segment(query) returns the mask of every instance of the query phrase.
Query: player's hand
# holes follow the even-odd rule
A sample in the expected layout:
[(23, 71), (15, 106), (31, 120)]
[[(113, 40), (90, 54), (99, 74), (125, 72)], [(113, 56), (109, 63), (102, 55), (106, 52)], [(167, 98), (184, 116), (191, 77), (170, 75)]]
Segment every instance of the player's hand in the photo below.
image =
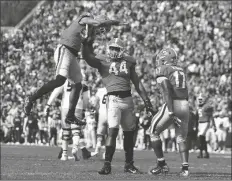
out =
[(50, 105), (46, 104), (44, 111), (44, 115), (47, 116), (49, 114), (50, 110)]
[(181, 123), (182, 121), (176, 116), (175, 116), (173, 112), (169, 112), (169, 116), (171, 120), (172, 119), (174, 123), (174, 125), (178, 127), (179, 129), (181, 125)]

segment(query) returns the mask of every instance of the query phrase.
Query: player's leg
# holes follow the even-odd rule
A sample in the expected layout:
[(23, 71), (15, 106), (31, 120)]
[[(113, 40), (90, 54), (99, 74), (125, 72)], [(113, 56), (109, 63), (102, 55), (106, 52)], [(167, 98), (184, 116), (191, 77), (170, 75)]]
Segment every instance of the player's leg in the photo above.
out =
[(97, 173), (101, 174), (106, 175), (111, 173), (111, 162), (113, 158), (114, 152), (115, 154), (116, 144), (116, 139), (118, 134), (120, 121), (121, 119), (121, 110), (118, 108), (117, 99), (115, 96), (108, 96), (107, 109), (107, 118), (109, 130), (108, 131), (108, 136), (107, 136), (105, 145), (106, 149), (104, 165), (100, 171)]
[(56, 88), (64, 84), (66, 80), (67, 77), (67, 73), (63, 74), (64, 73), (59, 73), (60, 67), (61, 67), (67, 62), (68, 62), (67, 56), (66, 49), (64, 46), (60, 45), (59, 44), (54, 54), (54, 59), (57, 65), (56, 75), (55, 79), (52, 80), (48, 82), (41, 87), (34, 93), (25, 99), (24, 111), (26, 115), (29, 115), (33, 106), (33, 103), (39, 98), (48, 93), (52, 91)]
[[(134, 107), (132, 97), (129, 97), (122, 99), (122, 105), (121, 109), (123, 109), (122, 114), (121, 121), (121, 125), (123, 132), (123, 146), (125, 153), (125, 161), (124, 172), (132, 173), (134, 174), (138, 174), (142, 173), (134, 166), (134, 136), (136, 131), (137, 125), (137, 123), (133, 114), (133, 111)], [(122, 106), (124, 105), (128, 105), (126, 107)]]
[(205, 136), (207, 131), (209, 127), (209, 123), (199, 123), (198, 128), (199, 132), (198, 130), (198, 135), (199, 147), (200, 151), (198, 157), (199, 158), (203, 158), (203, 152), (205, 149), (205, 148), (207, 145)]
[(162, 142), (160, 136), (161, 132), (162, 132), (166, 129), (172, 124), (172, 119), (171, 121), (168, 112), (169, 114), (169, 112), (166, 104), (164, 104), (158, 112), (152, 119), (150, 128), (149, 128), (151, 139), (151, 144), (155, 154), (157, 158), (157, 166), (153, 168), (152, 168), (147, 172), (150, 174), (157, 175), (161, 173), (162, 173), (166, 174), (169, 170), (165, 160), (162, 148)]
[(101, 148), (103, 145), (104, 134), (105, 135), (106, 135), (107, 125), (106, 113), (104, 117), (101, 112), (100, 114), (99, 112), (99, 117), (97, 129), (97, 141), (95, 151), (96, 154), (100, 154)]
[(181, 120), (180, 127), (175, 126), (176, 134), (176, 141), (179, 147), (179, 151), (182, 163), (182, 169), (180, 173), (180, 176), (185, 176), (183, 177), (189, 176), (189, 169), (188, 171), (189, 165), (188, 161), (189, 157), (189, 151), (187, 142), (186, 142), (188, 130), (189, 114), (189, 105), (187, 100), (185, 101), (181, 100), (176, 100), (173, 102), (174, 106), (174, 114)]
[(76, 107), (82, 87), (81, 80), (82, 82), (82, 76), (80, 67), (79, 62), (74, 54), (68, 50), (67, 52), (68, 60), (71, 62), (67, 66), (62, 69), (65, 73), (65, 69), (64, 68), (68, 69), (68, 73), (67, 71), (69, 81), (71, 84), (72, 89), (69, 97), (69, 108), (68, 113), (66, 117), (66, 122), (69, 123), (73, 123), (81, 125), (85, 125), (84, 124), (81, 120), (78, 120), (75, 116), (75, 111)]

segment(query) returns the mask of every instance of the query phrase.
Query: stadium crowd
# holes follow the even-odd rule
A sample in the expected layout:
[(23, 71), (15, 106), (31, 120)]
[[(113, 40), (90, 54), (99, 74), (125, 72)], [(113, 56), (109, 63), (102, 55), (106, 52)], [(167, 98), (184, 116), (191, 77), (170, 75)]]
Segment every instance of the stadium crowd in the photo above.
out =
[[(212, 99), (214, 108), (214, 116), (217, 121), (219, 117), (229, 119), (230, 126), (225, 125), (224, 128), (231, 137), (231, 112), (232, 108), (231, 91), (231, 50), (232, 46), (231, 39), (231, 16), (229, 2), (219, 1), (203, 2), (205, 1), (170, 1), (157, 2), (149, 1), (113, 1), (54, 1), (44, 6), (41, 6), (34, 14), (30, 23), (25, 24), (23, 28), (13, 33), (8, 33), (2, 34), (1, 78), (1, 141), (8, 142), (20, 142), (20, 138), (27, 138), (26, 140), (34, 143), (38, 132), (42, 143), (44, 138), (46, 143), (49, 143), (49, 138), (51, 125), (47, 125), (47, 121), (43, 113), (47, 98), (39, 99), (34, 109), (34, 116), (35, 124), (31, 126), (36, 130), (29, 134), (27, 130), (25, 124), (26, 117), (23, 112), (23, 103), (25, 96), (29, 94), (42, 84), (50, 79), (54, 76), (55, 64), (53, 60), (54, 49), (58, 43), (62, 30), (70, 24), (80, 14), (85, 11), (89, 11), (95, 15), (100, 14), (105, 14), (112, 19), (118, 19), (130, 23), (126, 26), (122, 27), (113, 27), (106, 37), (99, 38), (95, 44), (98, 52), (104, 52), (105, 48), (106, 42), (113, 37), (121, 37), (126, 43), (127, 50), (129, 54), (136, 58), (137, 62), (136, 70), (149, 94), (154, 107), (157, 110), (162, 103), (156, 84), (153, 73), (155, 68), (154, 65), (156, 53), (164, 46), (171, 45), (177, 50), (180, 62), (187, 73), (188, 77), (188, 84), (190, 97), (189, 101), (194, 110), (197, 93), (202, 92)], [(97, 71), (88, 66), (84, 61), (81, 61), (81, 65), (84, 75), (84, 80), (90, 88), (90, 92), (93, 97), (97, 89), (96, 82), (100, 77)], [(146, 129), (142, 126), (145, 119), (141, 116), (144, 108), (141, 100), (136, 92), (132, 90), (135, 103), (135, 111), (140, 118), (139, 136), (137, 142), (145, 145), (144, 147), (149, 147), (144, 141), (144, 136), (146, 139)], [(59, 106), (60, 102), (58, 101), (52, 106), (49, 118), (53, 121), (58, 120), (55, 126), (58, 134), (60, 129), (59, 116), (60, 115)], [(30, 134), (30, 137), (24, 136)]]

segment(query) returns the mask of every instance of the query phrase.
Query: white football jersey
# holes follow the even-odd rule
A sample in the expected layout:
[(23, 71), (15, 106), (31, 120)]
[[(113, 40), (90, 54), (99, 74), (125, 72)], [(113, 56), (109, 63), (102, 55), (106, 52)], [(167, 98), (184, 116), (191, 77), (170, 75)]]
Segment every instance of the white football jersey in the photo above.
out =
[(96, 96), (99, 100), (99, 109), (101, 113), (103, 111), (106, 110), (106, 97), (107, 99), (106, 95), (107, 97), (107, 91), (105, 87), (101, 87), (103, 88), (99, 88), (96, 93)]
[[(69, 108), (69, 98), (72, 88), (70, 83), (66, 80), (65, 84), (63, 86), (63, 93), (61, 105), (62, 108)], [(80, 96), (78, 102), (76, 106), (76, 109), (83, 109), (83, 92), (88, 91), (87, 87), (84, 84), (81, 93), (80, 91)]]

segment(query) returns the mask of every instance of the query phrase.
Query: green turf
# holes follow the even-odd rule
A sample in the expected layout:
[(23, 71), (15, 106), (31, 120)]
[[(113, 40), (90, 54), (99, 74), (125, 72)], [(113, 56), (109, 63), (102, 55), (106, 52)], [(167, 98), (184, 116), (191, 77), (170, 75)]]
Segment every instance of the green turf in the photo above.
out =
[[(179, 154), (173, 153), (167, 153), (165, 155), (170, 171), (168, 175), (154, 176), (147, 174), (148, 169), (156, 164), (154, 153), (151, 151), (135, 151), (135, 164), (144, 174), (139, 175), (127, 174), (123, 172), (124, 160), (124, 151), (116, 151), (112, 164), (112, 174), (105, 176), (100, 175), (96, 172), (103, 166), (103, 161), (99, 158), (92, 158), (88, 160), (81, 160), (77, 162), (73, 160), (63, 161), (57, 160), (57, 155), (59, 151), (58, 147), (27, 146), (1, 145), (1, 179), (8, 180), (82, 180), (158, 180), (177, 180), (181, 179), (186, 180), (186, 178), (180, 178), (177, 174), (180, 170), (180, 161)], [(187, 179), (196, 180), (214, 180), (212, 179), (221, 180), (231, 180), (231, 155), (227, 154), (212, 154), (210, 159), (196, 159), (197, 153), (190, 153), (190, 168), (191, 176)]]

